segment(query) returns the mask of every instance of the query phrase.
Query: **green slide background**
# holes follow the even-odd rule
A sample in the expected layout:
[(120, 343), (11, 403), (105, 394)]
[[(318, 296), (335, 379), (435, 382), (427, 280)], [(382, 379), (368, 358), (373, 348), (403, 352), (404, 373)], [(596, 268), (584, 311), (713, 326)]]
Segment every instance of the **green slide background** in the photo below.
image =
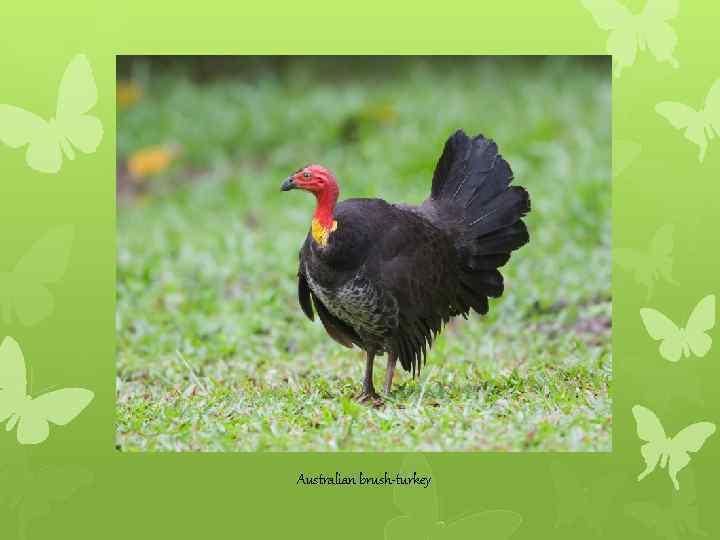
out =
[[(435, 489), (407, 495), (388, 487), (352, 488), (295, 486), (298, 473), (376, 473), (400, 471), (405, 454), (120, 454), (114, 450), (115, 206), (115, 54), (607, 54), (608, 29), (601, 29), (580, 0), (545, 2), (378, 2), (350, 3), (309, 1), (287, 5), (210, 0), (200, 3), (130, 1), (120, 2), (6, 3), (2, 19), (0, 103), (16, 105), (47, 119), (54, 115), (60, 77), (71, 59), (82, 52), (89, 59), (98, 88), (98, 102), (91, 112), (103, 122), (104, 138), (95, 153), (65, 160), (59, 174), (43, 174), (28, 168), (23, 151), (0, 144), (0, 307), (6, 309), (28, 292), (8, 285), (7, 273), (38, 239), (61, 225), (73, 225), (74, 237), (63, 278), (48, 286), (55, 303), (51, 313), (32, 326), (0, 317), (0, 337), (11, 336), (20, 344), (32, 376), (32, 395), (68, 386), (91, 389), (96, 397), (67, 427), (53, 427), (45, 444), (20, 447), (14, 433), (0, 432), (0, 538), (214, 538), (223, 537), (384, 538), (422, 537), (408, 533), (415, 525), (434, 538), (507, 538), (507, 514), (482, 512), (501, 509), (523, 520), (511, 538), (686, 538), (704, 530), (711, 538), (720, 535), (720, 514), (714, 508), (720, 494), (720, 435), (711, 435), (678, 476), (681, 489), (676, 493), (666, 471), (659, 469), (638, 483), (637, 476), (644, 467), (631, 408), (638, 403), (657, 413), (670, 437), (693, 422), (720, 420), (720, 345), (714, 345), (707, 356), (671, 363), (663, 359), (641, 323), (640, 307), (654, 307), (682, 326), (701, 297), (718, 292), (718, 226), (720, 143), (710, 140), (702, 163), (696, 146), (654, 109), (658, 102), (675, 101), (702, 111), (709, 90), (719, 77), (717, 24), (720, 4), (686, 1), (666, 24), (661, 12), (674, 1), (653, 0), (642, 17), (609, 16), (624, 56), (638, 44), (637, 28), (649, 45), (613, 81), (613, 138), (617, 148), (612, 192), (614, 247), (637, 251), (637, 270), (613, 267), (614, 433), (612, 454), (431, 454), (407, 462), (405, 467), (431, 469)], [(655, 270), (651, 241), (656, 232), (667, 225), (674, 231), (672, 283)], [(704, 116), (692, 120), (720, 127), (720, 114), (709, 104)], [(654, 52), (672, 47), (678, 66), (656, 60)], [(632, 13), (640, 13), (646, 1), (625, 0)], [(386, 524), (401, 515), (408, 517), (397, 529)], [(47, 251), (48, 266), (63, 253)], [(15, 126), (0, 123), (0, 137)]]

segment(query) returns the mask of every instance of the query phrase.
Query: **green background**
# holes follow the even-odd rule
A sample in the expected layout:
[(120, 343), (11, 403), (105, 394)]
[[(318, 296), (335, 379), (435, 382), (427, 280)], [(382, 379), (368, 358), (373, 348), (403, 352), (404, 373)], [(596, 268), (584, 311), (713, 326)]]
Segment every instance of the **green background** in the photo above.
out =
[[(403, 454), (301, 454), (125, 455), (114, 452), (115, 66), (115, 54), (605, 54), (607, 36), (579, 1), (421, 4), (414, 2), (372, 2), (346, 7), (330, 2), (249, 5), (212, 1), (187, 5), (162, 1), (109, 4), (94, 2), (6, 6), (3, 21), (1, 102), (16, 105), (49, 119), (54, 113), (58, 81), (72, 56), (88, 54), (100, 95), (93, 112), (102, 120), (106, 133), (97, 153), (65, 162), (59, 175), (44, 175), (27, 168), (22, 151), (0, 146), (0, 228), (3, 232), (0, 270), (10, 270), (29, 245), (53, 227), (73, 223), (76, 235), (65, 279), (51, 288), (56, 301), (53, 314), (31, 329), (12, 322), (0, 331), (17, 339), (33, 372), (33, 393), (48, 387), (79, 386), (94, 390), (96, 399), (70, 426), (55, 429), (45, 445), (20, 449), (12, 433), (0, 433), (0, 530), (3, 538), (186, 538), (225, 535), (275, 538), (284, 535), (324, 538), (382, 538), (385, 523), (402, 513), (393, 503), (393, 488), (300, 487), (294, 484), (299, 472), (375, 472), (400, 470)], [(638, 308), (651, 305), (682, 325), (700, 297), (716, 292), (717, 260), (715, 253), (720, 151), (712, 140), (703, 163), (698, 162), (698, 150), (653, 109), (659, 101), (680, 101), (698, 110), (720, 72), (716, 58), (718, 5), (684, 2), (671, 24), (678, 37), (676, 70), (644, 50), (613, 84), (613, 137), (641, 144), (641, 153), (613, 182), (613, 246), (644, 249), (660, 226), (674, 224), (673, 276), (678, 285), (657, 281), (651, 300), (632, 274), (614, 267), (614, 451), (610, 454), (428, 454), (437, 490), (440, 519), (448, 522), (479, 511), (498, 508), (519, 513), (524, 521), (512, 538), (643, 537), (687, 537), (672, 534), (677, 523), (647, 526), (627, 515), (627, 504), (642, 501), (662, 510), (657, 515), (685, 517), (697, 511), (701, 528), (712, 537), (720, 531), (720, 515), (713, 509), (720, 490), (718, 434), (712, 436), (679, 477), (682, 497), (674, 493), (667, 473), (660, 469), (638, 484), (636, 477), (643, 467), (631, 407), (641, 403), (656, 412), (670, 436), (697, 420), (717, 421), (720, 399), (714, 386), (719, 370), (715, 348), (703, 359), (685, 359), (674, 365), (662, 360), (642, 326)], [(626, 5), (637, 13), (645, 2), (627, 0)], [(494, 537), (489, 531), (478, 530), (476, 537)]]

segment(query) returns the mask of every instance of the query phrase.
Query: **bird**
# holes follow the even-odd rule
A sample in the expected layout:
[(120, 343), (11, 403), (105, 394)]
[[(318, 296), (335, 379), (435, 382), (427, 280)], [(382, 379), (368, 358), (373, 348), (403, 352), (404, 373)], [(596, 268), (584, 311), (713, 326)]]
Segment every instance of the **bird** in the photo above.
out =
[(312, 321), (317, 313), (328, 335), (346, 348), (357, 346), (365, 352), (365, 368), (361, 391), (356, 397), (357, 401), (378, 405), (384, 402), (373, 386), (373, 369), (375, 356), (388, 354), (384, 394), (390, 396), (397, 361), (414, 378), (426, 362), (428, 351), (445, 324), (455, 316), (469, 317), (470, 309), (483, 316), (489, 311), (489, 298), (501, 297), (505, 283), (499, 269), (507, 263), (512, 253), (529, 242), (529, 232), (522, 218), (530, 212), (530, 195), (524, 187), (512, 185), (513, 173), (494, 141), (481, 135), (469, 137), (461, 128), (448, 138), (433, 173), (430, 194), (420, 205), (392, 204), (378, 198), (351, 198), (338, 202), (340, 190), (336, 175), (324, 166), (313, 164), (302, 167), (289, 176), (281, 185), (281, 191), (303, 190), (315, 195), (316, 205), (308, 233), (299, 253), (298, 298), (302, 311)]

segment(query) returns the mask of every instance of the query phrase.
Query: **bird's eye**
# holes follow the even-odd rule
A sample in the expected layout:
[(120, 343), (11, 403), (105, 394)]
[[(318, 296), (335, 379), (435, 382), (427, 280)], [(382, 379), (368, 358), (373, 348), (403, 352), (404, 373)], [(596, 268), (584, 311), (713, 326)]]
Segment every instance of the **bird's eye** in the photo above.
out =
[(310, 176), (311, 176), (309, 172), (304, 172), (303, 175), (304, 178), (310, 178)]

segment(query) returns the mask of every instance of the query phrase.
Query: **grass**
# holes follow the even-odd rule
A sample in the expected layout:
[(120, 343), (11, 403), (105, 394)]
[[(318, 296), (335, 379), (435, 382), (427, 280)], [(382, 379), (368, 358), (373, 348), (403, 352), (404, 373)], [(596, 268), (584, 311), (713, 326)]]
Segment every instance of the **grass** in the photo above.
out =
[[(183, 151), (170, 169), (147, 180), (131, 182), (121, 170), (118, 219), (117, 364), (117, 446), (124, 451), (385, 451), (390, 450), (611, 451), (610, 244), (610, 84), (609, 67), (564, 59), (530, 61), (399, 63), (386, 72), (340, 62), (330, 70), (319, 60), (297, 60), (283, 69), (196, 84), (175, 71), (144, 80), (144, 95), (135, 106), (118, 114), (118, 150), (120, 163), (137, 150), (156, 144), (180, 143)], [(427, 366), (415, 380), (401, 370), (396, 373), (393, 395), (377, 410), (354, 402), (350, 397), (359, 391), (364, 364), (361, 351), (343, 349), (328, 338), (319, 322), (307, 321), (296, 300), (297, 252), (307, 232), (314, 201), (306, 193), (280, 193), (279, 185), (288, 174), (307, 162), (320, 162), (337, 172), (343, 197), (378, 196), (394, 202), (419, 203), (429, 192), (431, 172), (446, 137), (458, 127), (492, 136), (513, 167), (517, 181), (532, 194), (531, 243), (515, 254), (505, 270), (506, 292), (486, 316), (451, 322), (431, 351)], [(381, 389), (385, 359), (379, 359), (375, 383)]]

